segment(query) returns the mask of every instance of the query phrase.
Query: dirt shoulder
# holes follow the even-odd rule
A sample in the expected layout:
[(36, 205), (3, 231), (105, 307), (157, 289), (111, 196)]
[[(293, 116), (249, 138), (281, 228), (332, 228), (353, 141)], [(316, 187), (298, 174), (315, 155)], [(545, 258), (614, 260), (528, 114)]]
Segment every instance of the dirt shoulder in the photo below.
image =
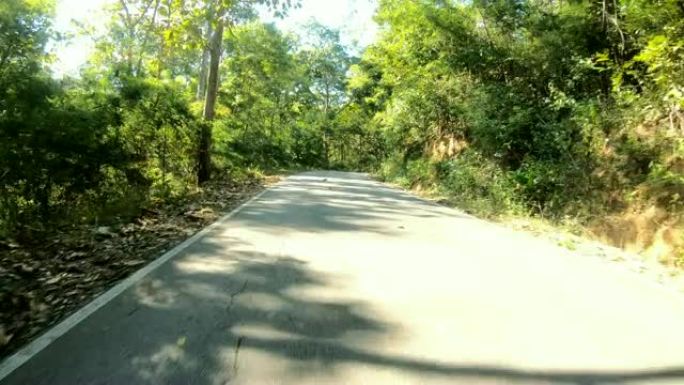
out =
[[(623, 249), (603, 243), (591, 236), (588, 228), (578, 228), (576, 224), (570, 226), (558, 225), (544, 219), (529, 217), (494, 217), (486, 219), (517, 231), (523, 231), (567, 249), (579, 256), (600, 259), (608, 263), (615, 264), (617, 268), (625, 269), (639, 274), (649, 280), (665, 287), (670, 290), (684, 293), (684, 270), (678, 267), (638, 253), (627, 251)], [(410, 192), (434, 203), (458, 209), (458, 206), (434, 191), (429, 189), (408, 189), (396, 183), (382, 181), (394, 187)], [(469, 213), (476, 217), (478, 215)], [(376, 179), (381, 180), (376, 175)]]
[(38, 335), (137, 270), (261, 191), (268, 185), (277, 181), (278, 177), (268, 177), (263, 179), (250, 179), (241, 183), (227, 182), (216, 182), (209, 184), (183, 200), (153, 207), (131, 222), (108, 226), (85, 225), (44, 234), (36, 241), (29, 244), (19, 244), (11, 242), (0, 243), (0, 358), (10, 355)]
[(562, 226), (558, 226), (542, 220), (526, 218), (501, 218), (497, 222), (509, 228), (530, 233), (537, 237), (543, 238), (560, 246), (570, 250), (577, 255), (590, 258), (597, 258), (616, 265), (617, 267), (637, 273), (652, 281), (672, 290), (684, 293), (684, 271), (680, 268), (662, 263), (645, 255), (627, 251), (598, 241), (585, 234), (580, 235), (574, 234)]

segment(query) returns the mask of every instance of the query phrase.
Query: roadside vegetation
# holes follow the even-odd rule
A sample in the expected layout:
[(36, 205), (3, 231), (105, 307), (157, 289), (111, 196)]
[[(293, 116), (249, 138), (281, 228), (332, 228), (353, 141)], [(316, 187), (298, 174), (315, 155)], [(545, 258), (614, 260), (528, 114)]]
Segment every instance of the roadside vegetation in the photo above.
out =
[(77, 78), (54, 79), (47, 67), (52, 59), (45, 46), (56, 37), (50, 26), (54, 1), (7, 0), (0, 5), (0, 99), (0, 234), (21, 243), (54, 226), (86, 221), (101, 224), (135, 217), (149, 205), (182, 197), (209, 179), (240, 177), (251, 170), (297, 167), (332, 167), (341, 162), (354, 163), (358, 147), (347, 148), (354, 127), (347, 116), (339, 113), (344, 103), (345, 74), (353, 59), (339, 40), (338, 32), (316, 24), (309, 25), (310, 38), (305, 43), (257, 20), (254, 6), (268, 2), (276, 13), (290, 10), (290, 1), (231, 2), (227, 1), (129, 0), (112, 2), (107, 11), (110, 17), (104, 33), (95, 36), (96, 50)]
[(61, 317), (255, 193), (268, 181), (267, 174), (287, 169), (336, 167), (343, 163), (351, 167), (370, 162), (365, 139), (360, 138), (354, 115), (344, 114), (346, 73), (354, 58), (340, 42), (339, 32), (314, 23), (307, 27), (309, 34), (306, 43), (258, 20), (256, 6), (269, 6), (272, 13), (289, 12), (296, 4), (290, 1), (126, 0), (108, 2), (106, 26), (83, 25), (83, 32), (93, 36), (96, 48), (77, 76), (57, 77), (49, 70), (53, 57), (48, 48), (52, 42), (60, 39), (51, 26), (55, 5), (53, 0), (0, 0), (0, 356), (9, 353)]
[(649, 1), (476, 1), (472, 2), (381, 0), (376, 18), (384, 29), (378, 42), (365, 50), (360, 62), (352, 67), (348, 92), (368, 118), (364, 126), (368, 132), (381, 134), (385, 156), (377, 170), (382, 177), (429, 193), (476, 214), (490, 218), (535, 217), (558, 224), (570, 224), (574, 230), (675, 266), (684, 264), (683, 214), (684, 186), (684, 3), (677, 0)]
[[(101, 271), (91, 265), (102, 253), (101, 244), (123, 247), (126, 243), (104, 241), (130, 237), (130, 226), (190, 219), (211, 210), (211, 218), (257, 190), (268, 170), (304, 168), (339, 169), (373, 172), (382, 178), (425, 193), (480, 216), (499, 219), (536, 218), (645, 255), (675, 268), (684, 265), (684, 3), (680, 0), (586, 0), (568, 1), (506, 0), (379, 0), (375, 18), (382, 28), (378, 40), (361, 52), (341, 43), (340, 32), (312, 22), (305, 40), (258, 20), (256, 6), (268, 6), (275, 15), (296, 12), (299, 3), (289, 0), (120, 0), (109, 3), (105, 27), (83, 26), (83, 33), (92, 35), (96, 48), (78, 76), (56, 78), (50, 71), (50, 42), (60, 39), (51, 26), (55, 3), (50, 0), (4, 0), (0, 4), (0, 300), (0, 345), (5, 353), (59, 318), (45, 309), (72, 309), (134, 268), (202, 226), (179, 226), (165, 242), (141, 242), (134, 250), (157, 250), (126, 255), (111, 250), (114, 259), (96, 262), (123, 267), (116, 271)], [(53, 291), (65, 292), (70, 302), (62, 307)], [(222, 185), (232, 198), (213, 192)], [(216, 200), (232, 202), (216, 209)]]

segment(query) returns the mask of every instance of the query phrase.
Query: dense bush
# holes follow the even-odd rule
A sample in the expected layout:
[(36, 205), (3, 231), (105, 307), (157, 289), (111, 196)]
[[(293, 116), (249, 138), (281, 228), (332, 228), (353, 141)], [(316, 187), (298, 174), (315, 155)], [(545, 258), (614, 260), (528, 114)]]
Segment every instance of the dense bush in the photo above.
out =
[(383, 174), (391, 174), (409, 184), (431, 184), (464, 205), (487, 215), (514, 212), (540, 213), (547, 217), (581, 216), (587, 220), (638, 205), (654, 204), (675, 209), (682, 197), (682, 143), (684, 128), (684, 70), (681, 66), (684, 40), (684, 8), (678, 1), (593, 2), (481, 1), (476, 2), (381, 0), (377, 18), (384, 28), (380, 41), (366, 50), (350, 84), (350, 94), (364, 94), (354, 101), (367, 112), (367, 129), (380, 129), (392, 154), (386, 159)]
[(51, 59), (45, 48), (56, 36), (50, 25), (53, 1), (6, 0), (0, 4), (0, 237), (36, 238), (34, 232), (77, 223), (101, 223), (133, 217), (151, 205), (179, 198), (197, 187), (205, 155), (208, 151), (211, 172), (232, 179), (254, 168), (267, 168), (347, 166), (377, 158), (372, 152), (362, 156), (347, 143), (352, 135), (361, 143), (361, 126), (366, 122), (344, 112), (346, 71), (352, 62), (336, 31), (313, 23), (310, 27), (311, 41), (305, 47), (298, 40), (256, 20), (253, 5), (264, 2), (257, 0), (238, 4), (228, 2), (232, 28), (218, 43), (224, 54), (218, 68), (223, 84), (217, 91), (218, 101), (209, 118), (206, 112), (209, 76), (201, 68), (207, 67), (206, 34), (211, 22), (213, 3), (200, 0), (178, 3), (141, 0), (120, 1), (111, 6), (104, 36), (96, 36), (96, 50), (78, 78), (55, 79), (47, 67)]
[[(207, 1), (167, 2), (128, 0), (112, 5), (106, 34), (96, 38), (96, 51), (78, 79), (54, 80), (46, 68), (49, 58), (44, 47), (53, 36), (50, 26), (51, 1), (6, 0), (0, 3), (0, 231), (4, 235), (48, 225), (56, 220), (101, 220), (134, 214), (153, 201), (175, 199), (210, 175), (210, 169), (225, 176), (256, 168), (306, 167), (375, 170), (406, 185), (432, 189), (470, 210), (488, 215), (533, 213), (557, 220), (574, 216), (585, 222), (655, 206), (676, 223), (684, 208), (684, 9), (680, 0), (577, 2), (380, 0), (376, 18), (382, 26), (380, 39), (355, 59), (340, 41), (339, 32), (314, 23), (309, 26), (306, 42), (257, 21), (252, 5), (265, 1), (255, 0), (227, 9), (231, 17), (218, 20)], [(213, 26), (230, 21), (230, 34), (211, 33)], [(211, 70), (222, 83), (208, 88)], [(211, 93), (216, 92), (217, 102), (208, 108)]]

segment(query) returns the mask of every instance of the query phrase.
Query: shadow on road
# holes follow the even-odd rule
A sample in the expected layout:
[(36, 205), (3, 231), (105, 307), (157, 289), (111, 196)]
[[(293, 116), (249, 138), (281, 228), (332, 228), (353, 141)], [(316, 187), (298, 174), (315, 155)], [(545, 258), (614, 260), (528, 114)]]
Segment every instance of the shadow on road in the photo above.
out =
[[(146, 352), (138, 352), (130, 361), (141, 380), (153, 383), (181, 383), (184, 378), (194, 384), (209, 385), (228, 383), (239, 373), (241, 363), (236, 357), (241, 349), (250, 349), (281, 357), (289, 362), (291, 380), (316, 372), (334, 376), (337, 364), (354, 363), (394, 369), (409, 372), (443, 376), (453, 379), (505, 380), (526, 383), (556, 383), (586, 385), (627, 383), (635, 381), (653, 382), (657, 380), (684, 379), (684, 368), (670, 368), (649, 370), (604, 372), (538, 371), (483, 365), (452, 365), (403, 357), (398, 351), (396, 355), (386, 355), (355, 347), (355, 341), (362, 336), (364, 346), (372, 346), (372, 340), (391, 336), (396, 327), (390, 321), (374, 318), (372, 309), (362, 302), (354, 300), (307, 300), (296, 294), (298, 288), (316, 291), (338, 283), (335, 277), (323, 275), (312, 270), (303, 262), (290, 257), (277, 257), (255, 254), (244, 254), (236, 261), (230, 273), (210, 272), (191, 272), (181, 267), (176, 268), (173, 285), (180, 288), (174, 305), (146, 311), (145, 319), (157, 328), (161, 325), (169, 330), (158, 331), (160, 335), (178, 335), (184, 343), (179, 348), (178, 339), (162, 339), (150, 344)], [(193, 334), (191, 330), (176, 331), (176, 323), (167, 321), (185, 318), (189, 314), (206, 315), (204, 311), (198, 311), (202, 306), (222, 307), (223, 312), (213, 313), (214, 320), (203, 326), (216, 330), (217, 322), (224, 333)], [(257, 333), (243, 334), (238, 331), (256, 327)], [(197, 373), (207, 373), (200, 382)], [(194, 325), (193, 330), (201, 330), (203, 325)]]
[(462, 219), (473, 219), (471, 217), (439, 205), (425, 201), (361, 176), (356, 179), (336, 179), (333, 172), (328, 172), (331, 176), (313, 176), (305, 174), (291, 177), (285, 182), (265, 194), (262, 201), (243, 210), (237, 218), (242, 221), (242, 225), (273, 232), (284, 233), (292, 230), (316, 233), (334, 231), (351, 233), (356, 232), (369, 232), (391, 236), (400, 236), (405, 234), (387, 223), (400, 222), (402, 217), (409, 215), (415, 218), (454, 217)]
[[(635, 381), (684, 380), (684, 367), (626, 371), (538, 371), (486, 365), (460, 365), (434, 361), (417, 359), (411, 352), (380, 353), (373, 348), (375, 341), (388, 341), (402, 332), (399, 320), (385, 319), (364, 299), (340, 297), (346, 278), (317, 270), (304, 261), (285, 255), (274, 255), (250, 251), (250, 245), (225, 235), (219, 230), (194, 244), (181, 256), (168, 263), (87, 319), (46, 349), (7, 379), (3, 384), (170, 384), (223, 385), (235, 382), (241, 370), (259, 360), (281, 363), (278, 368), (265, 367), (251, 370), (275, 371), (280, 377), (273, 382), (297, 383), (313, 374), (333, 378), (340, 367), (352, 365), (398, 371), (414, 376), (444, 377), (445, 382), (493, 381), (497, 383), (624, 384)], [(419, 216), (436, 214), (425, 208), (414, 207), (410, 198), (403, 202), (394, 195), (383, 196), (367, 181), (349, 182), (321, 193), (313, 189), (294, 204), (301, 210), (296, 223), (288, 222), (280, 202), (267, 199), (240, 213), (240, 220), (262, 229), (283, 226), (315, 230), (322, 227), (315, 217), (325, 216), (327, 230), (374, 230), (363, 226), (365, 219), (389, 216), (396, 211)], [(349, 201), (350, 195), (372, 195), (373, 208), (362, 202), (335, 203), (334, 194), (341, 194)], [(307, 189), (311, 183), (301, 184), (296, 180), (281, 187), (280, 197), (290, 189)], [(332, 205), (346, 205), (342, 214), (326, 209)]]

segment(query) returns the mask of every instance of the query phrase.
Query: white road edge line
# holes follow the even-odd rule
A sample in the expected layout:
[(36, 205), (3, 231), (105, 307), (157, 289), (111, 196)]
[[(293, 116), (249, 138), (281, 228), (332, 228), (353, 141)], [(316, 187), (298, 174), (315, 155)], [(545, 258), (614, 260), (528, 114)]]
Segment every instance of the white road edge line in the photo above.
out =
[(111, 288), (43, 334), (0, 363), (0, 382), (14, 371), (59, 338), (116, 297), (162, 265), (235, 215), (247, 206), (258, 199), (272, 188), (280, 183), (268, 187), (213, 223), (201, 230), (172, 249), (148, 264)]

